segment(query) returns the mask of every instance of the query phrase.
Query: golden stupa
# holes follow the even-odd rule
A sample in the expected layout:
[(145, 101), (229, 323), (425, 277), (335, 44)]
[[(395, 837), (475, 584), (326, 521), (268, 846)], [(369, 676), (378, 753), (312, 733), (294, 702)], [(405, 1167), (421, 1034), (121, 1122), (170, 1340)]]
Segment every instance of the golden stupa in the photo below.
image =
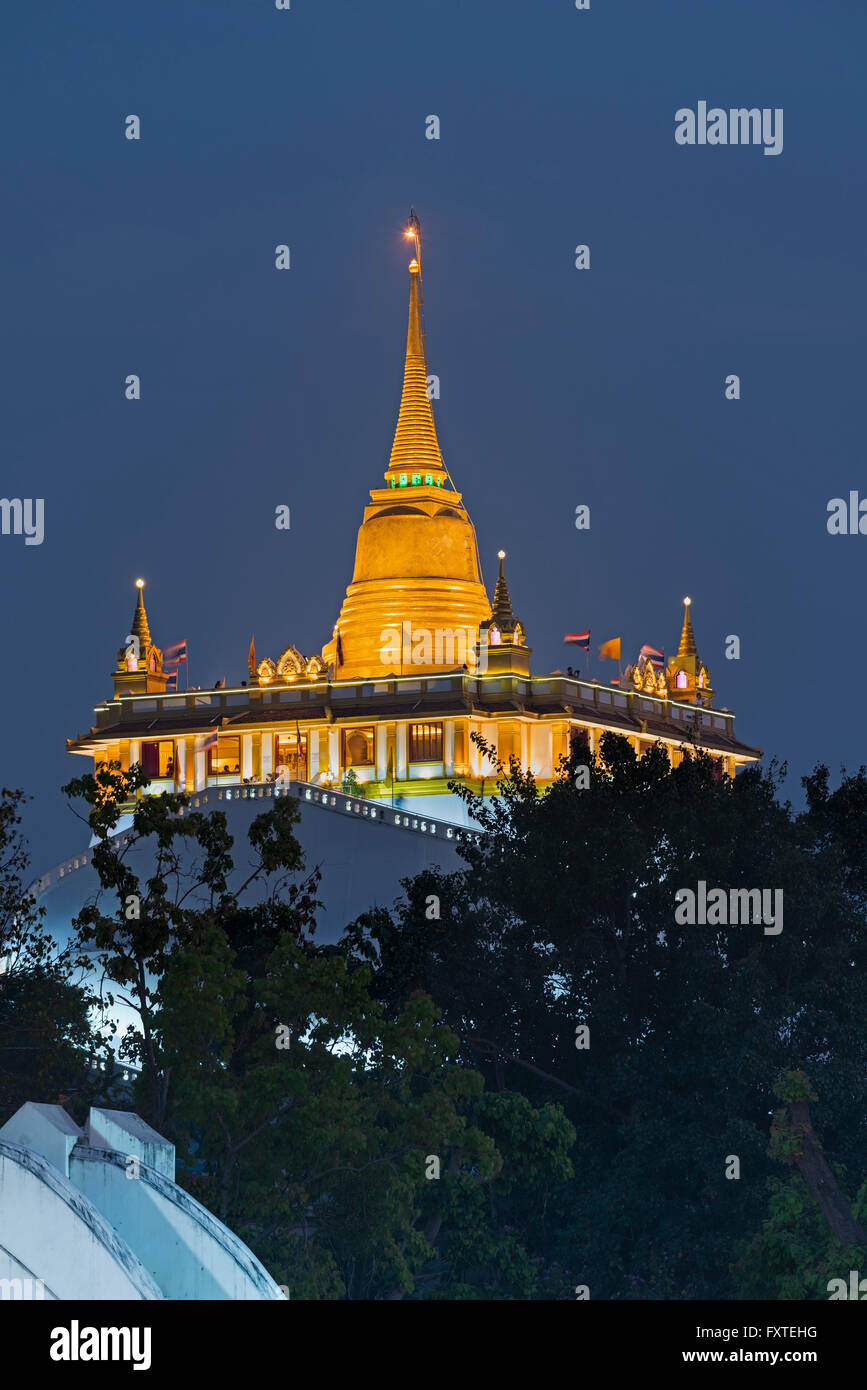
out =
[[(389, 655), (388, 631), (427, 632), (459, 631), (469, 634), (468, 647), (472, 652), (480, 625), (490, 618), (491, 607), (481, 576), (475, 530), (459, 492), (455, 490), (440, 451), (427, 386), (427, 367), (418, 258), (409, 264), (410, 282), (409, 316), (402, 398), (384, 488), (372, 489), (357, 539), (354, 571), (330, 643), (323, 649), (322, 658), (338, 679), (377, 679), (395, 666)], [(453, 659), (440, 664), (424, 661), (427, 674), (452, 669)]]

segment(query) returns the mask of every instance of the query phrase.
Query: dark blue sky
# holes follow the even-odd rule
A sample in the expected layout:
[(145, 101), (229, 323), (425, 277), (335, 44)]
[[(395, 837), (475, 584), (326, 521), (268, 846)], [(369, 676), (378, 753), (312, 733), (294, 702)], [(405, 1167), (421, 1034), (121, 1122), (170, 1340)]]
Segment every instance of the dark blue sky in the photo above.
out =
[[(45, 498), (45, 543), (1, 536), (4, 781), (36, 794), (28, 822), (37, 870), (80, 847), (80, 834), (56, 788), (86, 764), (65, 755), (64, 738), (88, 727), (133, 614), (135, 576), (145, 575), (151, 628), (160, 645), (188, 637), (193, 684), (244, 678), (251, 630), (260, 656), (277, 654), (291, 641), (308, 654), (328, 639), (351, 571), (361, 510), (386, 465), (399, 400), (408, 286), (402, 226), (411, 202), (422, 217), (428, 350), (443, 393), (435, 414), (444, 457), (475, 522), (490, 592), (500, 546), (539, 672), (574, 660), (561, 634), (589, 624), (595, 642), (622, 633), (625, 661), (645, 642), (676, 649), (683, 593), (691, 593), (698, 646), (741, 738), (789, 761), (791, 796), (815, 759), (857, 768), (866, 753), (859, 717), (867, 671), (860, 612), (867, 538), (827, 535), (827, 500), (867, 486), (861, 425), (865, 336), (863, 76), (867, 15), (861, 2), (595, 0), (586, 14), (564, 0), (443, 0), (431, 7), (388, 0), (298, 0), (284, 13), (265, 0), (149, 0), (21, 5), (4, 15), (0, 81), (4, 127), (2, 495)], [(675, 145), (675, 110), (700, 102), (784, 109), (784, 152)], [(124, 400), (126, 374), (142, 376), (142, 401)], [(591, 531), (574, 530), (576, 504), (591, 505)], [(292, 270), (274, 270), (276, 244), (291, 246)], [(574, 269), (576, 244), (591, 245), (591, 271)], [(742, 377), (742, 400), (723, 399), (729, 372)], [(728, 633), (742, 638), (741, 661), (723, 659)], [(141, 116), (142, 140), (123, 138), (127, 114)], [(274, 508), (291, 506), (291, 531), (274, 529)], [(441, 140), (424, 139), (427, 114), (441, 117)]]

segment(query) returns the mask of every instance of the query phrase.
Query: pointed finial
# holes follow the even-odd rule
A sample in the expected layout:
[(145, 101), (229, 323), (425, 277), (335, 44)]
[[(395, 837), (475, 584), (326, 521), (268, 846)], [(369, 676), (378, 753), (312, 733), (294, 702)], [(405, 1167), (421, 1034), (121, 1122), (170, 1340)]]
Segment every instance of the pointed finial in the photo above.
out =
[(503, 550), (498, 551), (499, 569), (492, 607), (491, 619), (502, 631), (514, 630), (516, 623), (504, 570), (504, 560), (507, 553)]
[(137, 602), (131, 629), (131, 633), (139, 639), (142, 654), (151, 643), (148, 621), (143, 599), (143, 590), (145, 583), (144, 579), (138, 578), (136, 582), (137, 592)]
[(678, 657), (698, 655), (690, 614), (691, 598), (687, 596), (683, 599), (684, 607), (684, 618), (678, 653)]
[(439, 448), (427, 386), (427, 368), (421, 295), (420, 245), (418, 220), (412, 212), (404, 235), (415, 239), (416, 255), (409, 264), (410, 280), (409, 314), (403, 387), (399, 412), (388, 468), (384, 477), (390, 486), (412, 485), (413, 474), (423, 481), (426, 475), (439, 479), (438, 486), (447, 477)]

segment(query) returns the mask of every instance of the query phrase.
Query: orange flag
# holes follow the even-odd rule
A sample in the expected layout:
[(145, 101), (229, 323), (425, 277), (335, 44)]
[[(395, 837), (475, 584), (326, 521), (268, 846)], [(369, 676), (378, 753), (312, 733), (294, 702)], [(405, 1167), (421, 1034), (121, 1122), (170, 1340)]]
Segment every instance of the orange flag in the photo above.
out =
[(609, 640), (599, 646), (599, 655), (600, 659), (611, 659), (619, 662), (621, 657), (621, 637)]

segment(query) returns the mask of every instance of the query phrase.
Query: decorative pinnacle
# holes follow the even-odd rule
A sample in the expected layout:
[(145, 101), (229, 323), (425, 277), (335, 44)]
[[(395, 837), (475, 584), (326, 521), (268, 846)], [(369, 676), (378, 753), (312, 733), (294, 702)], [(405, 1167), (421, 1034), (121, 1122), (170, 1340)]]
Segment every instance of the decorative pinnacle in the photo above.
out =
[(145, 582), (143, 579), (137, 579), (136, 586), (138, 591), (136, 607), (131, 629), (131, 634), (138, 638), (142, 654), (151, 644), (151, 639), (146, 611), (143, 600), (143, 590)]
[(499, 569), (492, 607), (491, 616), (491, 621), (495, 623), (501, 631), (514, 629), (516, 622), (504, 570), (505, 551), (498, 551)]
[(431, 405), (427, 390), (427, 368), (422, 321), (419, 260), (415, 257), (409, 265), (410, 279), (409, 315), (403, 388), (398, 418), (386, 478), (387, 482), (394, 472), (442, 472), (444, 467), (436, 433)]
[(691, 598), (684, 597), (684, 621), (677, 656), (681, 657), (698, 655), (690, 614)]

